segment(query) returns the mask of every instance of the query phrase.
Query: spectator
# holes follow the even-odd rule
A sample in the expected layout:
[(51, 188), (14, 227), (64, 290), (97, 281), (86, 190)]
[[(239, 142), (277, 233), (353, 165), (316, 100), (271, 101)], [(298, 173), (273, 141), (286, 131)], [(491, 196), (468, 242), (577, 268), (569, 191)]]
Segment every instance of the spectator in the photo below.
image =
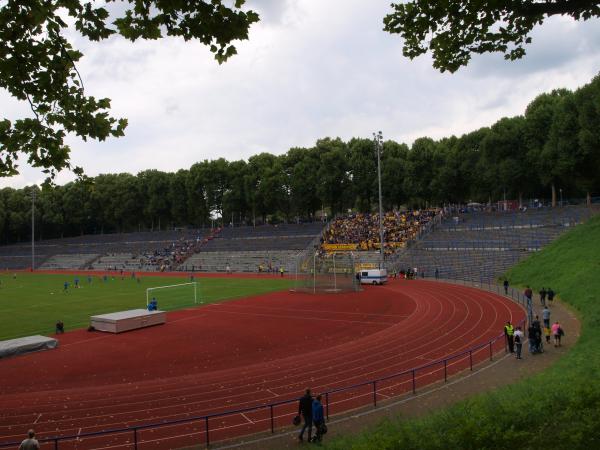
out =
[(504, 332), (506, 339), (508, 349), (510, 353), (514, 353), (514, 328), (510, 321), (507, 321), (505, 326), (504, 328)]
[(561, 346), (561, 339), (563, 335), (564, 337), (564, 332), (558, 321), (556, 321), (552, 326), (551, 330), (554, 337), (554, 346), (557, 347)]
[(305, 429), (308, 429), (308, 442), (311, 442), (312, 430), (313, 417), (312, 410), (312, 405), (313, 401), (310, 389), (306, 389), (304, 396), (300, 398), (299, 402), (298, 411), (298, 415), (302, 416), (304, 420), (304, 424), (297, 439), (302, 443), (304, 439), (303, 437)]
[(546, 306), (546, 301), (545, 303), (547, 292), (543, 286), (539, 293), (541, 306)]
[[(379, 248), (379, 214), (375, 213), (371, 214), (356, 213), (340, 217), (331, 222), (322, 239), (323, 244), (357, 244), (360, 250), (374, 250)], [(440, 212), (437, 210), (420, 210), (403, 212), (393, 211), (385, 213), (383, 217), (384, 232), (386, 237), (384, 246), (387, 254), (391, 254), (394, 248), (401, 247), (409, 240), (414, 239), (422, 230)]]
[(22, 441), (19, 447), (19, 450), (39, 450), (40, 448), (39, 442), (35, 438), (35, 433), (33, 429), (29, 429), (31, 430), (28, 430), (28, 437)]
[(555, 292), (550, 288), (548, 288), (547, 293), (547, 297), (550, 303), (551, 306), (552, 304), (555, 296)]
[(505, 291), (505, 295), (508, 295), (509, 282), (506, 278), (503, 283), (504, 291)]
[(551, 314), (549, 308), (548, 310), (548, 306), (544, 305), (544, 308), (542, 312), (542, 317), (545, 329), (550, 327), (550, 318)]
[(514, 333), (514, 342), (516, 349), (516, 359), (523, 359), (521, 358), (522, 350), (522, 346), (524, 338), (524, 335), (522, 331), (520, 326), (518, 327), (517, 327)]
[(322, 397), (321, 395), (317, 395), (312, 404), (312, 415), (313, 421), (316, 431), (316, 435), (313, 442), (321, 442), (325, 424), (324, 421), (323, 407), (321, 401)]
[(64, 323), (60, 320), (59, 319), (56, 323), (55, 328), (56, 334), (64, 334)]

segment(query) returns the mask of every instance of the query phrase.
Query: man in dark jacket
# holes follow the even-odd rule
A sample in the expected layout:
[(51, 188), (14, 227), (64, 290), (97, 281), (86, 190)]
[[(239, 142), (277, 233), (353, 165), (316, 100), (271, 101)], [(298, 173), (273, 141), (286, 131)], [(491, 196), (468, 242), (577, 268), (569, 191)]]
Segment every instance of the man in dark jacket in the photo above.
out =
[(312, 441), (311, 440), (312, 430), (312, 406), (313, 400), (310, 389), (306, 389), (304, 396), (300, 398), (299, 403), (298, 415), (302, 416), (304, 420), (304, 424), (302, 428), (298, 438), (301, 443), (303, 440), (304, 430), (308, 428), (308, 442)]
[(553, 301), (555, 296), (555, 292), (550, 288), (548, 288), (547, 295), (549, 301), (551, 305)]
[(547, 292), (543, 286), (539, 293), (541, 306), (546, 306), (546, 301), (545, 303)]

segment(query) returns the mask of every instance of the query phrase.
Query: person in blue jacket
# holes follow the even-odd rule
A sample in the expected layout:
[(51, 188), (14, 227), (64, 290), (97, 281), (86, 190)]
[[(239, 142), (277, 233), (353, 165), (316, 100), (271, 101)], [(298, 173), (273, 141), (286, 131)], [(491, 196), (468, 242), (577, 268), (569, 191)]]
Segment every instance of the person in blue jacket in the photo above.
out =
[(321, 395), (317, 395), (312, 404), (312, 417), (316, 430), (316, 434), (312, 442), (320, 442), (322, 439), (324, 421), (323, 406), (321, 402), (322, 397)]

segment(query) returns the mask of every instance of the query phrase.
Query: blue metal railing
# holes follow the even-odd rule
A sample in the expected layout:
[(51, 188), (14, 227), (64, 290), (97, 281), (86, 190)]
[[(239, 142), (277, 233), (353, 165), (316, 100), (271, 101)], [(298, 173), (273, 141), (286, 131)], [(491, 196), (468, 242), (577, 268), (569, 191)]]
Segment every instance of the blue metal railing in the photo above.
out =
[[(190, 424), (194, 422), (203, 423), (206, 436), (203, 442), (206, 446), (210, 446), (210, 420), (264, 410), (269, 410), (270, 433), (275, 433), (275, 423), (274, 408), (284, 405), (297, 404), (298, 398), (285, 400), (239, 409), (225, 411), (218, 413), (190, 417), (135, 426), (83, 433), (50, 437), (38, 438), (39, 443), (52, 443), (55, 450), (59, 450), (59, 443), (66, 441), (80, 441), (86, 438), (132, 433), (132, 442), (120, 445), (124, 447), (132, 447), (136, 450), (143, 442), (139, 442), (138, 435), (140, 431), (176, 425)], [(488, 341), (456, 354), (434, 361), (430, 363), (378, 378), (351, 385), (333, 389), (322, 393), (325, 398), (325, 405), (326, 419), (329, 421), (330, 395), (347, 392), (372, 385), (373, 407), (377, 407), (377, 384), (394, 379), (410, 376), (412, 394), (416, 394), (417, 386), (417, 373), (438, 366), (444, 371), (444, 383), (448, 378), (448, 366), (450, 362), (468, 357), (470, 372), (474, 368), (473, 355), (485, 348), (489, 348), (489, 360), (493, 361), (494, 345), (500, 340), (506, 340), (502, 332)], [(494, 292), (500, 293), (504, 288), (490, 281), (478, 283), (466, 280), (441, 280), (453, 283), (459, 282), (463, 284)], [(524, 307), (525, 305), (524, 295), (510, 287), (505, 295)], [(13, 441), (0, 443), (0, 448), (15, 447), (19, 445), (21, 441)], [(525, 318), (518, 325), (522, 326), (525, 322)], [(170, 437), (175, 439), (176, 435)]]

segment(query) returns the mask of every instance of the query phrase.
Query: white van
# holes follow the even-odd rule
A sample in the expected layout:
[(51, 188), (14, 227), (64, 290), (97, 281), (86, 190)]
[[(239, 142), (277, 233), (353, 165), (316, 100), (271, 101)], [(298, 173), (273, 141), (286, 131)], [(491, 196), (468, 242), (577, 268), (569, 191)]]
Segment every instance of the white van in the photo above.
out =
[(360, 276), (360, 280), (361, 284), (371, 284), (375, 285), (377, 284), (381, 285), (387, 282), (387, 269), (370, 269), (368, 270), (363, 270), (359, 272)]

